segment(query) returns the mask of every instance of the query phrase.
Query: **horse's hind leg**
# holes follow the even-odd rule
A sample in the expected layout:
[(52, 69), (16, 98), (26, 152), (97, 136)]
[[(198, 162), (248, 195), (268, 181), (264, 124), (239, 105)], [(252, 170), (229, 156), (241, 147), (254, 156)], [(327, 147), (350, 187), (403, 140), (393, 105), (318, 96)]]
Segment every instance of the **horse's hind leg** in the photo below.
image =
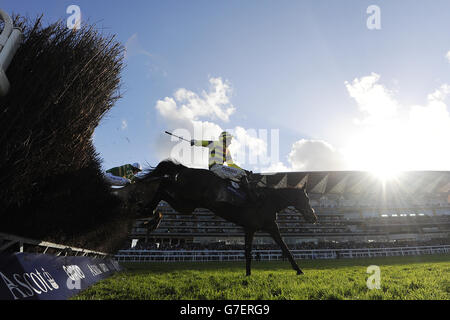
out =
[(246, 276), (250, 276), (251, 274), (251, 269), (252, 251), (252, 244), (255, 232), (253, 230), (249, 231), (250, 230), (245, 230), (245, 247), (246, 267)]
[(282, 250), (283, 254), (288, 258), (294, 270), (297, 271), (297, 275), (299, 275), (303, 274), (303, 273), (300, 268), (299, 268), (292, 255), (286, 244), (283, 240), (280, 233), (279, 229), (276, 223), (274, 223), (268, 228), (266, 228), (266, 231), (271, 235), (275, 242), (279, 245)]

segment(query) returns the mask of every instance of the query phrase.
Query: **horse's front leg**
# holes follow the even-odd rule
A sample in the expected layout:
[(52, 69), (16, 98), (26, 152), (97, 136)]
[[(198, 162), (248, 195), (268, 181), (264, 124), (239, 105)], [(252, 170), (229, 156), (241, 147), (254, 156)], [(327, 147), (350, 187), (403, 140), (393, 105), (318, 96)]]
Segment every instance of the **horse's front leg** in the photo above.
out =
[(304, 273), (301, 270), (298, 266), (293, 257), (285, 242), (284, 242), (282, 238), (277, 224), (274, 222), (271, 226), (265, 229), (272, 237), (274, 240), (280, 247), (283, 253), (289, 260), (294, 270), (297, 271), (297, 275), (300, 275)]
[(145, 206), (143, 212), (145, 214), (151, 213), (151, 216), (155, 216), (159, 213), (155, 211), (158, 205), (162, 199), (159, 193), (157, 193), (151, 201), (146, 205)]
[(252, 251), (252, 244), (254, 236), (255, 231), (253, 230), (249, 230), (245, 229), (245, 247), (246, 267), (246, 276), (250, 276), (251, 274), (251, 269)]

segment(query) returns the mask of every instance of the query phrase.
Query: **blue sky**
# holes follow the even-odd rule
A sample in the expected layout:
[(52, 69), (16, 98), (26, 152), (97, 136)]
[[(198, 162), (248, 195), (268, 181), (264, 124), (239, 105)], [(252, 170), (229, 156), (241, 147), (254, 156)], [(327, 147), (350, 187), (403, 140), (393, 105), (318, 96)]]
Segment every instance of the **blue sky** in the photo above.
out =
[[(83, 23), (94, 23), (106, 34), (117, 34), (117, 40), (127, 46), (126, 66), (122, 76), (123, 97), (105, 118), (95, 133), (94, 142), (103, 159), (105, 168), (138, 161), (155, 165), (175, 142), (164, 136), (164, 130), (174, 130), (174, 117), (163, 115), (157, 104), (167, 98), (174, 98), (175, 92), (182, 88), (205, 99), (212, 90), (211, 79), (221, 79), (215, 84), (228, 86), (224, 104), (210, 107), (234, 108), (234, 112), (226, 119), (211, 113), (199, 113), (190, 119), (184, 118), (178, 124), (193, 121), (207, 122), (213, 130), (233, 128), (279, 130), (279, 160), (267, 166), (242, 163), (244, 167), (257, 171), (272, 170), (450, 170), (450, 153), (442, 150), (450, 137), (446, 97), (450, 87), (450, 63), (446, 56), (450, 49), (450, 18), (450, 1), (368, 1), (360, 0), (324, 1), (180, 1), (19, 1), (0, 2), (1, 9), (32, 17), (44, 12), (44, 21), (52, 22), (58, 19), (67, 20), (66, 8), (73, 3), (81, 8)], [(368, 30), (366, 23), (369, 16), (366, 12), (369, 5), (378, 5), (381, 13), (381, 30)], [(175, 101), (178, 120), (185, 115), (181, 112), (183, 101)], [(380, 115), (379, 104), (391, 109)]]

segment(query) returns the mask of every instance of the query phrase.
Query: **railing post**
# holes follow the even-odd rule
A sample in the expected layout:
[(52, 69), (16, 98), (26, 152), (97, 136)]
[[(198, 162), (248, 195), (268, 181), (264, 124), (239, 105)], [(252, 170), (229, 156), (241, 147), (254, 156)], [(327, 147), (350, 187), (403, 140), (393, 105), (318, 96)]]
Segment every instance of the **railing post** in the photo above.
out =
[(22, 39), (22, 34), (21, 29), (14, 27), (12, 21), (10, 17), (7, 13), (0, 9), (0, 18), (4, 23), (4, 28), (0, 36), (0, 96), (4, 96), (9, 92), (10, 85), (5, 73), (9, 66), (19, 46)]

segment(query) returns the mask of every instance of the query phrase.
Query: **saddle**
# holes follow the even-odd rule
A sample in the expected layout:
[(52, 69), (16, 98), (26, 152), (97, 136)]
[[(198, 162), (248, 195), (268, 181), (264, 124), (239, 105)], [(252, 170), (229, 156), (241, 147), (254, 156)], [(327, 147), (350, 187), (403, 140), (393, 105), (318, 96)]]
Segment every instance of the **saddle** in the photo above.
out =
[(250, 201), (256, 201), (256, 194), (249, 194), (255, 191), (249, 190), (256, 185), (252, 182), (241, 181), (238, 183), (230, 179), (224, 179), (227, 183), (225, 188), (220, 191), (216, 199), (217, 201), (230, 203), (237, 206), (241, 206), (246, 204)]

